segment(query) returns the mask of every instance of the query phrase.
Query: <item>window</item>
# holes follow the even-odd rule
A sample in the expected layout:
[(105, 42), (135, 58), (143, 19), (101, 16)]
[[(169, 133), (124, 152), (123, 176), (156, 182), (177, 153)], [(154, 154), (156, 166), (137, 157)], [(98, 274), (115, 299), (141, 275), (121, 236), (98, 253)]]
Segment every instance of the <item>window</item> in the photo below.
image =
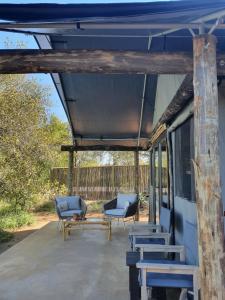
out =
[(194, 190), (194, 176), (192, 160), (194, 157), (194, 147), (193, 138), (194, 140), (193, 131), (193, 118), (190, 118), (175, 130), (175, 191), (177, 196), (188, 199), (190, 201), (195, 201)]
[(168, 194), (169, 196), (168, 185), (169, 185), (168, 180), (168, 158), (167, 147), (167, 143), (165, 139), (161, 142), (161, 176), (162, 184), (161, 182), (162, 188), (162, 205), (168, 207), (169, 203)]

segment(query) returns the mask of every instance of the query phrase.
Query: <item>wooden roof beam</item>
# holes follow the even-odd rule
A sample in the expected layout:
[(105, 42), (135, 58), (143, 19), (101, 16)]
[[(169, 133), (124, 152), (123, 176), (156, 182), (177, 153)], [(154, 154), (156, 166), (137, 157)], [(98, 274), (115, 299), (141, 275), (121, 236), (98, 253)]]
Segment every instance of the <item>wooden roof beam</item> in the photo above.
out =
[[(13, 50), (0, 50), (0, 73), (5, 74), (38, 73), (104, 73), (139, 74), (193, 74), (193, 62), (192, 53), (188, 52), (150, 52), (152, 53), (129, 51), (115, 51), (93, 50), (54, 50), (50, 49), (38, 50), (17, 49)], [(225, 75), (225, 54), (217, 54), (217, 65), (218, 75)]]
[(51, 50), (53, 49), (35, 50), (17, 49), (15, 50), (0, 50), (0, 73), (7, 73), (11, 74), (18, 73), (87, 73), (113, 73), (148, 74), (181, 74), (192, 73), (193, 69), (193, 64), (192, 53), (152, 53), (129, 51), (114, 51), (92, 50)]
[(61, 147), (61, 151), (67, 151), (71, 152), (76, 151), (133, 151), (143, 151), (147, 150), (142, 147), (138, 147), (134, 146), (135, 147), (127, 146), (113, 145), (109, 146), (103, 145), (96, 145), (84, 146), (66, 145), (62, 145)]

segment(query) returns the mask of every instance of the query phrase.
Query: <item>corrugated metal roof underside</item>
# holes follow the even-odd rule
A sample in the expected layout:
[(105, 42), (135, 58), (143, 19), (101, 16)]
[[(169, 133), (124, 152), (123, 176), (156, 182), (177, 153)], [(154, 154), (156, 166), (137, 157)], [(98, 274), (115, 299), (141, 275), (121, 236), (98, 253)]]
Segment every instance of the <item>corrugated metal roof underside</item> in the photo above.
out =
[[(157, 76), (147, 76), (144, 100), (143, 101), (144, 75), (110, 74), (61, 74), (60, 76), (68, 109), (70, 116), (75, 138), (78, 145), (87, 145), (92, 144), (111, 145), (111, 144), (132, 146), (136, 147), (139, 130), (142, 107), (144, 102), (141, 130), (140, 133), (140, 146), (146, 147), (150, 135), (153, 116), (155, 95), (156, 90)], [(65, 36), (61, 37), (51, 36), (50, 40), (51, 44), (54, 49), (94, 49), (127, 50), (147, 50), (148, 43), (148, 39), (143, 39), (135, 44), (132, 38), (126, 39), (117, 38), (77, 37)]]
[[(0, 5), (0, 18), (8, 21), (25, 22), (28, 27), (15, 29), (21, 31), (45, 34), (37, 36), (37, 40), (42, 48), (65, 49), (91, 49), (148, 51), (149, 36), (163, 31), (163, 29), (129, 28), (129, 25), (140, 24), (166, 24), (175, 23), (182, 24), (200, 20), (211, 14), (217, 14), (225, 9), (224, 1), (200, 1), (183, 1), (118, 4), (98, 4), (62, 5), (50, 4)], [(145, 92), (143, 101), (144, 75), (110, 74), (58, 74), (53, 75), (54, 80), (60, 94), (72, 128), (74, 139), (77, 145), (84, 146), (98, 145), (109, 146), (115, 145), (137, 147), (138, 143), (137, 139), (140, 133), (140, 145), (143, 149), (147, 149), (149, 137), (151, 133), (157, 80), (157, 76), (147, 76)], [(181, 30), (174, 33), (167, 33), (166, 36), (152, 37), (149, 51), (192, 51), (192, 36), (188, 30)], [(60, 26), (49, 28), (38, 25), (46, 22), (61, 22)], [(224, 48), (224, 38), (219, 39), (218, 47)], [(29, 27), (29, 22), (37, 22), (37, 28)], [(215, 34), (221, 36), (221, 30), (216, 30)], [(210, 20), (206, 22), (212, 23), (216, 20)], [(65, 23), (70, 26), (64, 28)], [(143, 116), (142, 113), (142, 102), (143, 104)]]

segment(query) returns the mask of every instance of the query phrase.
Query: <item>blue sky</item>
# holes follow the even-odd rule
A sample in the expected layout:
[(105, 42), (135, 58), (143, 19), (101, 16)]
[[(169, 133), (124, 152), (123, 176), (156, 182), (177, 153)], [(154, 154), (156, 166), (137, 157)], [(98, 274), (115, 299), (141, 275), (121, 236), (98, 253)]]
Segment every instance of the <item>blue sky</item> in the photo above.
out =
[[(67, 121), (67, 118), (61, 103), (60, 99), (52, 81), (51, 76), (48, 74), (32, 74), (32, 78), (33, 77), (39, 81), (42, 85), (49, 88), (51, 105), (49, 112), (53, 113), (57, 116), (63, 121)], [(5, 32), (0, 32), (0, 47), (1, 49), (5, 48), (6, 41), (10, 43), (10, 47), (11, 47), (11, 43), (12, 41), (12, 45), (16, 45), (17, 41), (19, 42), (23, 42), (26, 46), (26, 47), (30, 49), (34, 49), (38, 48), (38, 47), (33, 37), (28, 35), (22, 34), (13, 33)]]

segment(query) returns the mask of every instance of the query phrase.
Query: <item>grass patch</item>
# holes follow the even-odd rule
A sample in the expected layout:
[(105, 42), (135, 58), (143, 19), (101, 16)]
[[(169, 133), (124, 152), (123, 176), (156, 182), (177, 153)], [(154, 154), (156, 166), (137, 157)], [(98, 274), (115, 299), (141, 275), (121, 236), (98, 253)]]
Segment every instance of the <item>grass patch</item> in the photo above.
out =
[(93, 201), (89, 200), (91, 201), (86, 201), (87, 206), (88, 208), (87, 212), (90, 213), (90, 212), (95, 213), (101, 213), (103, 210), (103, 204), (107, 202), (108, 201), (101, 200)]
[(13, 237), (13, 233), (2, 230), (0, 230), (0, 243), (2, 243), (9, 242)]
[(55, 213), (56, 209), (55, 210), (55, 205), (54, 201), (50, 200), (51, 201), (47, 201), (38, 206), (35, 210), (35, 212), (48, 212)]
[(19, 210), (13, 210), (11, 206), (9, 205), (10, 204), (0, 203), (0, 230), (13, 229), (15, 229), (25, 225), (31, 225), (34, 221), (33, 215), (30, 213), (25, 211)]

